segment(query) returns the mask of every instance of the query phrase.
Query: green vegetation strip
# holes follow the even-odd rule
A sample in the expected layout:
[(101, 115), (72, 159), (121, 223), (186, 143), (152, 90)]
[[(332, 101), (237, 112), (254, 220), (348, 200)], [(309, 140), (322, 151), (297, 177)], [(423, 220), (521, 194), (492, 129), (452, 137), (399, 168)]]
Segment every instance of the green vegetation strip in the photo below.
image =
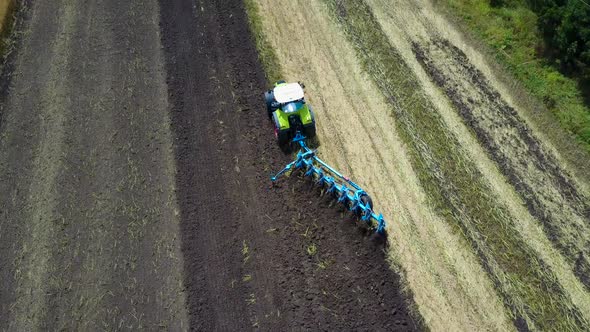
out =
[(258, 56), (266, 75), (267, 81), (271, 84), (283, 78), (281, 66), (274, 49), (268, 40), (267, 40), (263, 30), (262, 19), (259, 8), (255, 0), (244, 0), (244, 5), (247, 13), (250, 29), (258, 52)]
[(19, 3), (15, 0), (0, 0), (0, 56), (4, 56), (8, 47), (12, 41), (9, 37), (12, 31), (15, 21), (15, 14), (19, 7)]
[(370, 75), (392, 106), (394, 116), (401, 135), (407, 145), (413, 164), (433, 206), (472, 246), (512, 315), (516, 327), (522, 330), (532, 329), (570, 331), (588, 329), (587, 323), (558, 283), (548, 267), (521, 238), (511, 221), (508, 212), (489, 195), (491, 191), (483, 176), (463, 153), (458, 141), (447, 128), (444, 121), (424, 94), (417, 79), (384, 34), (369, 7), (363, 1), (343, 0), (324, 0), (337, 21), (341, 25), (356, 51), (365, 71)]
[(584, 97), (575, 80), (567, 77), (562, 74), (545, 60), (537, 55), (537, 50), (543, 43), (542, 37), (537, 27), (538, 16), (527, 6), (525, 1), (511, 1), (509, 5), (504, 6), (492, 7), (489, 0), (443, 0), (454, 14), (458, 15), (470, 31), (474, 31), (476, 35), (494, 50), (494, 55), (525, 87), (532, 94), (544, 102), (545, 106), (555, 114), (562, 127), (573, 134), (586, 150), (590, 152), (590, 107), (584, 103)]
[(13, 20), (14, 13), (17, 9), (18, 4), (16, 0), (0, 0), (0, 33), (5, 38), (10, 31), (10, 26)]

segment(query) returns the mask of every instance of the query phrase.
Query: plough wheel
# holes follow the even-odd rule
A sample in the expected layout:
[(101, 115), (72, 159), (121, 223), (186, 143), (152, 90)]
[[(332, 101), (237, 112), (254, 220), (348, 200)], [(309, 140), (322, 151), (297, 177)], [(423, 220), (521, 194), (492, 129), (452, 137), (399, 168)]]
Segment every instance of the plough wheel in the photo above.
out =
[(373, 204), (372, 200), (369, 195), (365, 194), (363, 195), (362, 195), (360, 199), (362, 203), (369, 206), (372, 211), (373, 208)]
[[(369, 207), (372, 211), (373, 207), (373, 203), (371, 198), (367, 194), (363, 194), (360, 198), (360, 200), (365, 206), (369, 206)], [(363, 210), (359, 207), (354, 212), (359, 218), (363, 216)]]

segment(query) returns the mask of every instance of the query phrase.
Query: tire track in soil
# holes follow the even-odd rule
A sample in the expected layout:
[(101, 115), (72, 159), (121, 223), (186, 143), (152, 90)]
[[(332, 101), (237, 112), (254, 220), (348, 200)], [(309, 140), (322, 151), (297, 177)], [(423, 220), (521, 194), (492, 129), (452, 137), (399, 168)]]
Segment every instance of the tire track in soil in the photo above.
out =
[[(11, 86), (17, 64), (18, 54), (25, 43), (13, 33), (14, 50), (9, 54), (3, 67), (0, 79), (0, 99), (1, 103), (0, 114), (0, 188), (1, 194), (0, 199), (0, 248), (0, 309), (0, 317), (9, 317), (11, 304), (15, 301), (16, 282), (14, 277), (18, 267), (14, 265), (14, 260), (18, 256), (22, 239), (19, 234), (23, 228), (22, 224), (8, 221), (18, 220), (24, 213), (24, 207), (18, 203), (24, 201), (27, 193), (24, 188), (28, 188), (31, 180), (29, 175), (32, 167), (32, 151), (16, 149), (5, 150), (2, 144), (10, 134), (7, 129), (6, 122), (12, 119), (12, 115), (7, 112), (7, 100), (11, 92)], [(27, 27), (32, 15), (30, 8), (31, 0), (24, 0), (17, 15), (14, 31), (21, 31)], [(33, 115), (26, 111), (33, 105), (32, 99), (22, 100), (22, 114), (27, 120), (28, 126), (21, 126), (20, 129), (37, 127), (38, 123)], [(17, 146), (23, 146), (36, 141), (32, 134), (20, 136), (11, 143)], [(39, 40), (47, 39), (58, 25), (50, 23), (49, 28), (44, 30), (45, 34), (38, 36)], [(48, 61), (49, 48), (40, 49), (38, 61)], [(2, 319), (0, 323), (0, 329), (6, 329), (8, 325), (8, 319)], [(19, 171), (7, 172), (11, 164), (18, 165)], [(29, 91), (35, 91), (41, 85), (32, 84)], [(37, 76), (40, 83), (43, 79), (43, 72)]]
[[(242, 1), (200, 1), (176, 0), (160, 2), (162, 39), (167, 59), (169, 95), (177, 164), (177, 193), (181, 211), (182, 248), (185, 264), (185, 282), (191, 327), (198, 330), (241, 330), (259, 327), (268, 330), (304, 329), (325, 330), (357, 329), (362, 330), (414, 330), (420, 327), (409, 317), (405, 297), (400, 294), (399, 279), (388, 267), (383, 247), (325, 199), (320, 199), (305, 181), (289, 179), (277, 188), (269, 188), (269, 175), (290, 160), (276, 147), (270, 124), (265, 115), (262, 97), (266, 84), (248, 28)], [(315, 255), (307, 255), (306, 248), (313, 244), (318, 249)]]
[(418, 61), (431, 78), (447, 95), (466, 124), (474, 130), (476, 136), (501, 171), (525, 202), (529, 212), (541, 222), (547, 236), (562, 253), (573, 267), (574, 274), (586, 287), (590, 288), (590, 241), (589, 235), (590, 207), (588, 200), (559, 165), (554, 156), (548, 153), (514, 109), (505, 102), (500, 95), (487, 81), (484, 75), (472, 65), (467, 57), (462, 51), (445, 39), (434, 39), (426, 46), (413, 42), (413, 51)]

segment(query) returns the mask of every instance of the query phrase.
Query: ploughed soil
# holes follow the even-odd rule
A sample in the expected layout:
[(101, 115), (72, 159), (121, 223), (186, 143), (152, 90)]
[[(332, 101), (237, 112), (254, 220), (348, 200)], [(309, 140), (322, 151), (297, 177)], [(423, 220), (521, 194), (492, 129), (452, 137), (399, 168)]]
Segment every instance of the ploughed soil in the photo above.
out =
[(191, 326), (200, 330), (239, 330), (255, 327), (272, 330), (300, 329), (329, 330), (356, 329), (417, 329), (416, 323), (409, 317), (405, 299), (400, 293), (399, 280), (386, 263), (383, 243), (366, 232), (347, 214), (332, 206), (329, 200), (320, 197), (311, 185), (293, 176), (272, 187), (269, 180), (270, 174), (291, 160), (275, 144), (274, 135), (264, 109), (262, 94), (267, 84), (254, 47), (241, 1), (175, 1), (160, 1), (162, 39), (167, 61), (168, 85), (177, 167), (177, 191), (181, 213), (182, 249), (185, 261), (185, 281)]
[(2, 76), (0, 143), (0, 316), (0, 330), (24, 331), (47, 330), (75, 330), (182, 329), (187, 327), (180, 248), (178, 212), (174, 190), (175, 180), (172, 140), (167, 111), (167, 92), (158, 25), (159, 9), (157, 2), (100, 1), (59, 1), (27, 1), (21, 14), (25, 18), (17, 34), (19, 41)]
[(240, 0), (210, 1), (181, 0), (132, 2), (128, 1), (57, 1), (25, 1), (15, 52), (10, 57), (2, 77), (0, 131), (0, 330), (87, 330), (148, 329), (245, 330), (259, 328), (266, 330), (414, 330), (420, 328), (408, 313), (406, 297), (401, 294), (399, 279), (386, 262), (383, 242), (359, 226), (349, 214), (338, 209), (308, 183), (294, 176), (283, 180), (277, 187), (270, 187), (269, 176), (290, 160), (275, 144), (273, 132), (265, 114), (262, 93), (267, 86), (249, 32), (243, 5)]

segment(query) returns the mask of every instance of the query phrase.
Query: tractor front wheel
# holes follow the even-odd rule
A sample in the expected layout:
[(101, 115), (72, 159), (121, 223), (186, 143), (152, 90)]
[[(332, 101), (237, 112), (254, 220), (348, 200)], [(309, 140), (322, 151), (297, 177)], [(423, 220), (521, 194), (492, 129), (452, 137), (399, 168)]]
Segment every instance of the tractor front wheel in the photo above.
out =
[(271, 119), (273, 113), (276, 109), (277, 108), (273, 107), (274, 98), (274, 94), (272, 90), (269, 90), (264, 93), (265, 102), (269, 119)]

